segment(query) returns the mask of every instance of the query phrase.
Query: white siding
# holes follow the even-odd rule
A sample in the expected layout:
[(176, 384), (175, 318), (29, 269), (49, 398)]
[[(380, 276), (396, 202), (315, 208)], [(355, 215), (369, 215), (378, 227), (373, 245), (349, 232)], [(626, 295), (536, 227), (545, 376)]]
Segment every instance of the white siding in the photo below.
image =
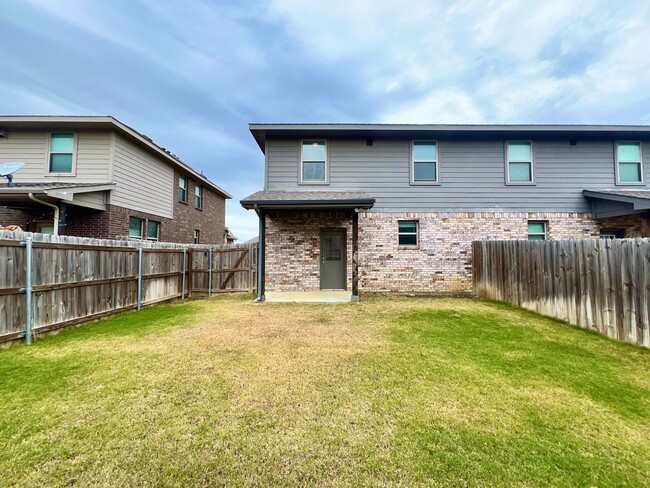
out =
[(105, 204), (107, 200), (108, 191), (101, 191), (99, 192), (79, 193), (75, 194), (73, 199), (73, 203), (78, 204), (82, 206), (88, 206), (92, 208), (100, 207), (105, 208)]
[(116, 184), (115, 188), (111, 193), (111, 204), (157, 215), (173, 219), (174, 171), (172, 167), (144, 150), (138, 147), (120, 135), (115, 135), (113, 179)]
[(105, 183), (110, 181), (109, 174), (109, 160), (110, 134), (106, 132), (76, 132), (76, 172), (74, 176), (51, 176), (47, 174), (48, 166), (50, 132), (30, 132), (8, 131), (6, 138), (0, 138), (0, 162), (13, 161), (24, 161), (27, 165), (14, 175), (14, 182), (46, 183), (51, 182), (96, 183)]

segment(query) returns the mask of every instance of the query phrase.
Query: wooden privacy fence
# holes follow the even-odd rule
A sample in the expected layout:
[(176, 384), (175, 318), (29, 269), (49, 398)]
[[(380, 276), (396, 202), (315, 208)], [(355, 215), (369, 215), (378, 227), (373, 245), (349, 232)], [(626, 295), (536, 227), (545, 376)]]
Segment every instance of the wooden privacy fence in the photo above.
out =
[(189, 245), (126, 240), (116, 241), (0, 231), (0, 343), (25, 337), (30, 343), (32, 334), (45, 332), (99, 318), (121, 311), (140, 308), (157, 302), (178, 298), (209, 296), (215, 293), (254, 292), (256, 283), (257, 245), (223, 245), (219, 246)]
[(539, 313), (552, 316), (582, 327), (594, 330), (613, 338), (650, 348), (649, 316), (650, 312), (650, 239), (641, 239), (603, 239), (552, 241), (477, 241), (473, 243), (473, 271), (474, 289), (477, 296), (508, 302)]

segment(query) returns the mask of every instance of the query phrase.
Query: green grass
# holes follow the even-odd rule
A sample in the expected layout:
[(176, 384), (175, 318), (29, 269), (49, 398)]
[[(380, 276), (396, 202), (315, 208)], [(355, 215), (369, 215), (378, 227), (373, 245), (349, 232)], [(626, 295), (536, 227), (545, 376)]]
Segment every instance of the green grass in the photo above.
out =
[(291, 485), (588, 486), (650, 486), (650, 352), (502, 304), (460, 299), (370, 297), (360, 303), (335, 306), (253, 304), (249, 297), (219, 297), (208, 300), (148, 308), (38, 339), (33, 346), (17, 346), (0, 351), (0, 486), (78, 485), (83, 486)]

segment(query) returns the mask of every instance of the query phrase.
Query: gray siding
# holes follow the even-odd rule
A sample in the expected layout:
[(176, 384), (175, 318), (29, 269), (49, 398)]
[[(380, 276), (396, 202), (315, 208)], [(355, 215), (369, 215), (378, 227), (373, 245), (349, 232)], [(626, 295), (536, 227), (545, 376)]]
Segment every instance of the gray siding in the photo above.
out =
[(48, 175), (48, 165), (50, 132), (31, 132), (9, 131), (6, 138), (0, 138), (0, 161), (23, 161), (27, 164), (15, 174), (14, 181), (20, 183), (24, 182), (39, 183), (64, 182), (79, 183), (105, 183), (110, 181), (109, 170), (109, 158), (110, 136), (109, 132), (76, 132), (76, 170), (75, 175), (66, 176)]
[(110, 203), (116, 205), (168, 218), (173, 218), (174, 174), (174, 169), (167, 163), (159, 160), (154, 156), (135, 145), (120, 135), (115, 135), (113, 180), (116, 184), (115, 189), (111, 192)]
[[(375, 211), (450, 211), (508, 210), (523, 211), (575, 211), (586, 212), (591, 209), (582, 194), (583, 189), (615, 188), (614, 150), (612, 141), (578, 141), (577, 146), (571, 146), (568, 141), (533, 141), (535, 182), (534, 186), (510, 186), (505, 184), (505, 144), (504, 140), (484, 141), (460, 141), (438, 140), (440, 186), (410, 186), (410, 141), (375, 140), (373, 146), (367, 146), (365, 140), (328, 140), (328, 153), (330, 184), (326, 186), (299, 185), (299, 168), (300, 140), (268, 140), (266, 189), (291, 191), (318, 190), (364, 191), (376, 198)], [(650, 180), (650, 143), (644, 142), (643, 147), (645, 181)]]

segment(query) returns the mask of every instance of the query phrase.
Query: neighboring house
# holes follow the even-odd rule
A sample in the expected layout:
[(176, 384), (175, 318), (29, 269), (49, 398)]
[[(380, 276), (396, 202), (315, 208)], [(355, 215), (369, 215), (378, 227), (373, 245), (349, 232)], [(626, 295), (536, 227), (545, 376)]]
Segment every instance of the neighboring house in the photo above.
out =
[(225, 224), (225, 200), (231, 198), (229, 194), (152, 140), (112, 117), (26, 116), (1, 116), (0, 121), (0, 162), (25, 161), (25, 166), (14, 174), (14, 187), (0, 180), (0, 225), (17, 225), (29, 231), (99, 238), (131, 237), (172, 242), (223, 244), (229, 239)]
[(650, 236), (650, 194), (647, 183), (650, 178), (650, 126), (454, 125), (276, 124), (252, 124), (249, 128), (265, 156), (265, 189), (242, 200), (241, 205), (260, 214), (262, 299), (264, 291), (313, 291), (321, 289), (346, 289), (356, 296), (363, 291), (438, 292), (471, 292), (471, 241), (490, 239), (552, 239)]

